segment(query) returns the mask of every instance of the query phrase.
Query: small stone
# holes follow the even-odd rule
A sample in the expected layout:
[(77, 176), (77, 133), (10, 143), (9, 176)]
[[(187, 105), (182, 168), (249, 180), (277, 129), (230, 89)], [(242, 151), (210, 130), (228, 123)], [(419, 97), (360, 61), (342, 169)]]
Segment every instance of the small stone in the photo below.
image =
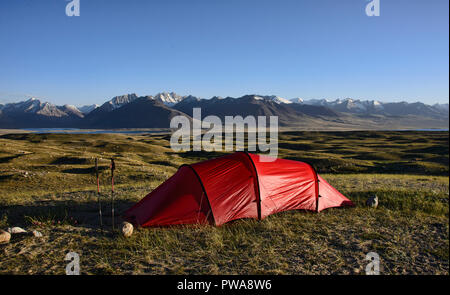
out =
[(32, 232), (33, 236), (39, 238), (43, 237), (42, 233), (38, 232), (40, 231), (34, 230)]
[(11, 227), (13, 228), (8, 228), (8, 232), (11, 234), (17, 234), (26, 233), (27, 231), (22, 228), (18, 227)]
[(11, 234), (10, 233), (3, 230), (0, 230), (0, 244), (6, 243), (10, 243), (9, 242), (11, 238)]
[(369, 197), (367, 201), (366, 200), (366, 205), (369, 207), (373, 208), (377, 208), (378, 204), (378, 198), (375, 194), (374, 196)]
[(123, 222), (121, 226), (121, 231), (124, 237), (130, 237), (132, 235), (133, 231), (133, 225), (131, 223), (127, 222)]

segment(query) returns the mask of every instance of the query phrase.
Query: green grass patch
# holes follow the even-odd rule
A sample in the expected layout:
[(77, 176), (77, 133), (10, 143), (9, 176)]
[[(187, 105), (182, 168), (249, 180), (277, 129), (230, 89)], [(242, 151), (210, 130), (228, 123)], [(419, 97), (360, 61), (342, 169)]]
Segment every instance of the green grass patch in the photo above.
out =
[[(150, 192), (176, 172), (179, 165), (198, 162), (226, 154), (221, 152), (175, 152), (170, 149), (170, 135), (164, 134), (107, 135), (103, 134), (8, 134), (0, 136), (0, 228), (20, 226), (41, 231), (45, 237), (41, 239), (15, 239), (9, 244), (1, 246), (0, 274), (65, 274), (64, 255), (71, 250), (80, 254), (83, 274), (362, 274), (367, 263), (364, 259), (367, 252), (376, 251), (382, 258), (382, 274), (449, 274), (449, 221), (448, 132), (291, 132), (279, 133), (280, 158), (311, 162), (327, 181), (354, 202), (357, 207), (329, 209), (321, 212), (290, 211), (272, 215), (261, 221), (251, 220), (238, 220), (219, 227), (194, 225), (159, 228), (137, 229), (130, 239), (111, 232), (110, 157), (116, 158), (115, 208), (118, 215)], [(97, 187), (93, 166), (94, 158), (99, 158), (100, 174), (100, 188), (105, 226), (103, 233), (99, 230)], [(375, 194), (379, 197), (379, 208), (373, 209), (365, 207), (366, 198)]]

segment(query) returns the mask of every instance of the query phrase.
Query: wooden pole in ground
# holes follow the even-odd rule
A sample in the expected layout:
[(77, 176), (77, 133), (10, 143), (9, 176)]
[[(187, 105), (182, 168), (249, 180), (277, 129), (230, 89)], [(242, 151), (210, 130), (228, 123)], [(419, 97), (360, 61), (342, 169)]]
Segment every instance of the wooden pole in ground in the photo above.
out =
[(99, 158), (95, 158), (95, 168), (97, 184), (97, 191), (98, 203), (99, 213), (100, 227), (103, 232), (102, 214), (101, 201), (100, 197), (99, 180), (98, 160), (98, 159)]
[(112, 184), (111, 190), (111, 194), (112, 210), (111, 208), (112, 216), (112, 227), (113, 231), (115, 227), (114, 219), (115, 215), (114, 217), (114, 177), (115, 163), (113, 158), (111, 158), (111, 167), (110, 165), (111, 171), (111, 186)]

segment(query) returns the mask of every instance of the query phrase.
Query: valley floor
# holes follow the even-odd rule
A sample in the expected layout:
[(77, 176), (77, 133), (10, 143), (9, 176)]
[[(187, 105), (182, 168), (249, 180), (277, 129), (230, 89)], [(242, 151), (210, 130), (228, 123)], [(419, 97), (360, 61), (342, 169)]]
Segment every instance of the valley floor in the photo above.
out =
[[(131, 238), (124, 238), (110, 231), (109, 158), (116, 157), (117, 175), (116, 210), (121, 213), (173, 174), (182, 163), (191, 163), (222, 155), (218, 153), (191, 152), (175, 153), (169, 148), (169, 135), (81, 134), (7, 134), (0, 136), (0, 228), (19, 226), (40, 231), (45, 237), (14, 236), (9, 244), (0, 245), (0, 274), (64, 274), (67, 263), (64, 259), (67, 252), (72, 251), (79, 253), (82, 274), (363, 274), (367, 263), (365, 257), (368, 252), (379, 253), (381, 274), (449, 274), (449, 217), (448, 132), (373, 132), (285, 132), (280, 135), (280, 157), (311, 162), (325, 179), (356, 203), (356, 208), (331, 209), (318, 213), (299, 211), (286, 212), (270, 216), (262, 221), (250, 220), (239, 220), (220, 227), (206, 226), (182, 226), (167, 228), (138, 229)], [(92, 166), (94, 157), (100, 157), (102, 202), (106, 225), (103, 233), (98, 226), (96, 182)], [(365, 199), (376, 193), (381, 202), (377, 209), (365, 208)]]

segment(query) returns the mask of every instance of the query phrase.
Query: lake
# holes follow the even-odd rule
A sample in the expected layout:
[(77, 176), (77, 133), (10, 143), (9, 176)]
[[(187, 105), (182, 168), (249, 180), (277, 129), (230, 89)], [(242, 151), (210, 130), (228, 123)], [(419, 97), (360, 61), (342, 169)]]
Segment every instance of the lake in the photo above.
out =
[[(164, 133), (170, 133), (170, 129), (159, 129), (155, 130), (147, 129), (137, 130), (129, 129), (131, 130), (121, 129), (112, 130), (104, 129), (89, 129), (67, 128), (27, 128), (23, 129), (20, 129), (34, 133), (41, 134), (47, 133), (62, 134), (141, 134)], [(390, 130), (378, 130), (381, 131), (419, 131), (436, 132), (440, 132), (449, 131), (449, 129), (399, 129), (397, 130), (394, 129)]]
[(147, 129), (141, 130), (123, 130), (119, 129), (115, 130), (104, 130), (100, 129), (96, 130), (92, 129), (65, 128), (64, 128), (24, 128), (23, 130), (39, 134), (51, 133), (58, 134), (139, 134), (160, 133), (164, 133), (171, 132), (168, 130), (151, 130)]

